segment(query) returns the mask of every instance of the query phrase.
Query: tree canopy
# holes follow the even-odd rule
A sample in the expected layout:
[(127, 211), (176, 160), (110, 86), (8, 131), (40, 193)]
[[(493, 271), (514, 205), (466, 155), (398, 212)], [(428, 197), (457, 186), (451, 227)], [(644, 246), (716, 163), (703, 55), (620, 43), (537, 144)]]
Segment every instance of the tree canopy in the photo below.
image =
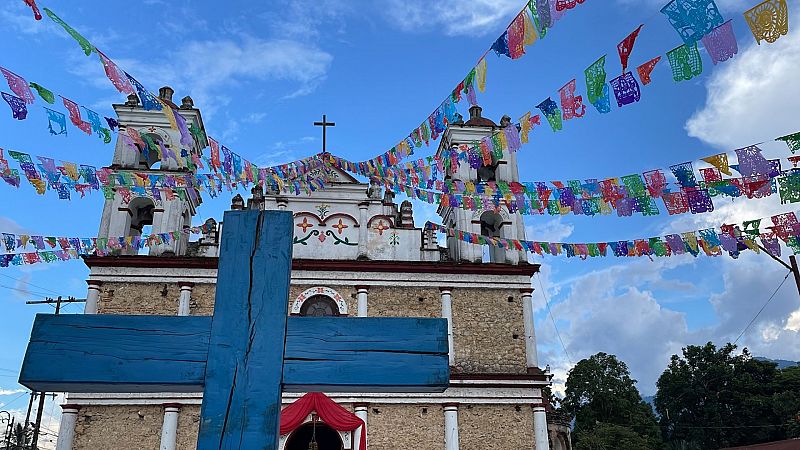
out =
[[(651, 407), (643, 401), (625, 363), (606, 353), (597, 353), (589, 358), (580, 361), (570, 370), (566, 385), (566, 394), (561, 404), (564, 411), (574, 419), (573, 441), (577, 450), (589, 449), (620, 448), (645, 450), (659, 447), (661, 440), (657, 422)], [(620, 441), (626, 442), (625, 446), (620, 447)]]
[(800, 408), (800, 368), (791, 368), (778, 371), (774, 363), (754, 359), (745, 348), (741, 354), (735, 354), (736, 345), (728, 344), (720, 348), (709, 342), (703, 346), (689, 346), (683, 349), (682, 356), (673, 355), (667, 368), (656, 383), (658, 389), (654, 403), (660, 418), (660, 424), (667, 442), (684, 442), (688, 445), (711, 449), (772, 441), (799, 435), (797, 418)]

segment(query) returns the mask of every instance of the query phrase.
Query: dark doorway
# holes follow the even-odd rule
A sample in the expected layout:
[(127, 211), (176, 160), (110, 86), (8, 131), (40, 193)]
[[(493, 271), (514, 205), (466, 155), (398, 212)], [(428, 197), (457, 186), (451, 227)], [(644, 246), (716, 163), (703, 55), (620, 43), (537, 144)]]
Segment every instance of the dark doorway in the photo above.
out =
[(303, 425), (291, 433), (286, 443), (285, 450), (309, 450), (309, 445), (312, 439), (312, 435), (315, 435), (318, 446), (318, 450), (343, 450), (343, 444), (338, 432), (326, 424), (316, 421), (316, 432), (312, 423), (308, 423)]

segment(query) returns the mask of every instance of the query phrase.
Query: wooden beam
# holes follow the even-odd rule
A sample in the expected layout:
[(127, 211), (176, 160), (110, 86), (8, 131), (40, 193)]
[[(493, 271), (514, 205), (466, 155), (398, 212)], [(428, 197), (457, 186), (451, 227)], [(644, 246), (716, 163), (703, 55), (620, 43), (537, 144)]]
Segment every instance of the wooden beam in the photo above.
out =
[[(35, 391), (60, 392), (148, 393), (165, 392), (203, 392), (212, 317), (191, 316), (59, 315), (37, 314), (20, 377), (20, 383)], [(325, 391), (330, 392), (442, 392), (447, 388), (449, 380), (446, 319), (410, 318), (301, 317), (291, 316), (288, 320), (283, 382), (285, 392)]]
[(246, 210), (225, 212), (216, 289), (214, 313), (212, 320), (197, 450), (248, 449), (278, 449), (283, 366), (288, 310), (288, 301), (292, 254), (293, 217), (291, 212)]

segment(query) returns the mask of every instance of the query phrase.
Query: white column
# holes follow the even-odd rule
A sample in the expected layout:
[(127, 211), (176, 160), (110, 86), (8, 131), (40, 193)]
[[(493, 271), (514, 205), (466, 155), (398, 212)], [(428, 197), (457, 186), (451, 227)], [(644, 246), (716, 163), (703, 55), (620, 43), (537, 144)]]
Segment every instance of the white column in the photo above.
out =
[(367, 225), (368, 219), (367, 215), (368, 213), (369, 202), (359, 203), (359, 229), (358, 234), (359, 238), (358, 245), (358, 257), (367, 257), (368, 223)]
[(440, 288), (442, 308), (442, 318), (446, 318), (447, 322), (448, 348), (449, 365), (454, 367), (454, 361), (455, 357), (454, 350), (453, 334), (452, 315), (452, 305), (451, 292), (450, 288)]
[(546, 412), (545, 409), (544, 404), (535, 404), (533, 407), (535, 442), (535, 450), (549, 450), (549, 440), (548, 436)]
[(194, 283), (184, 282), (179, 283), (180, 288), (180, 292), (178, 312), (178, 316), (186, 316), (190, 315), (190, 302)]
[(445, 426), (445, 450), (459, 450), (458, 420), (458, 404), (444, 404)]
[(56, 446), (56, 450), (72, 450), (75, 434), (75, 426), (77, 421), (77, 417), (80, 407), (76, 405), (65, 404), (61, 405), (62, 413), (60, 424), (59, 433)]
[(367, 317), (368, 313), (368, 302), (367, 304), (368, 296), (368, 286), (356, 286), (357, 290), (357, 317)]
[(164, 404), (164, 417), (161, 435), (160, 450), (176, 450), (178, 418), (181, 405), (177, 404)]
[(87, 280), (88, 288), (86, 301), (84, 310), (84, 314), (97, 314), (102, 282), (95, 280)]
[[(367, 429), (368, 405), (366, 404), (354, 404), (355, 415), (364, 421), (365, 434)], [(354, 435), (353, 445), (352, 450), (360, 450), (361, 434), (361, 427), (355, 430)], [(365, 445), (366, 448), (366, 442)]]
[(538, 355), (536, 343), (532, 297), (533, 289), (521, 289), (523, 312), (524, 330), (526, 354), (526, 362), (528, 368), (538, 368), (539, 366)]

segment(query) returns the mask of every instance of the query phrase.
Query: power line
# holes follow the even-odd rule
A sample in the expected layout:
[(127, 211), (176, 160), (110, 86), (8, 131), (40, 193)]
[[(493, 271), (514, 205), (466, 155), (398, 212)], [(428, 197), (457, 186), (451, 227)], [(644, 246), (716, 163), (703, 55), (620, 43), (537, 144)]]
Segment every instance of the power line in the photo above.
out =
[(0, 285), (0, 288), (3, 288), (20, 292), (24, 294), (33, 294), (45, 296), (50, 294), (48, 294), (37, 291), (35, 292), (30, 290), (26, 290), (18, 288), (5, 285)]
[(556, 334), (561, 345), (565, 355), (571, 366), (573, 363), (572, 359), (570, 356), (564, 343), (553, 316), (552, 311), (549, 304), (549, 300), (547, 296), (546, 291), (543, 286), (540, 273), (537, 272), (537, 279), (541, 288), (543, 295), (545, 299), (547, 309), (555, 330)]
[(18, 400), (23, 396), (30, 393), (27, 391), (20, 393), (19, 395), (15, 397), (7, 403), (4, 404), (4, 407), (7, 407)]
[(58, 295), (58, 292), (52, 290), (32, 283), (6, 274), (0, 273), (0, 275), (13, 280), (27, 284), (33, 287), (39, 288), (54, 294)]
[(789, 271), (778, 286), (760, 309), (748, 324), (742, 331), (736, 339), (733, 344), (736, 345), (739, 340), (755, 321), (761, 313), (771, 301), (775, 296), (780, 289), (788, 278), (788, 276), (793, 273)]

